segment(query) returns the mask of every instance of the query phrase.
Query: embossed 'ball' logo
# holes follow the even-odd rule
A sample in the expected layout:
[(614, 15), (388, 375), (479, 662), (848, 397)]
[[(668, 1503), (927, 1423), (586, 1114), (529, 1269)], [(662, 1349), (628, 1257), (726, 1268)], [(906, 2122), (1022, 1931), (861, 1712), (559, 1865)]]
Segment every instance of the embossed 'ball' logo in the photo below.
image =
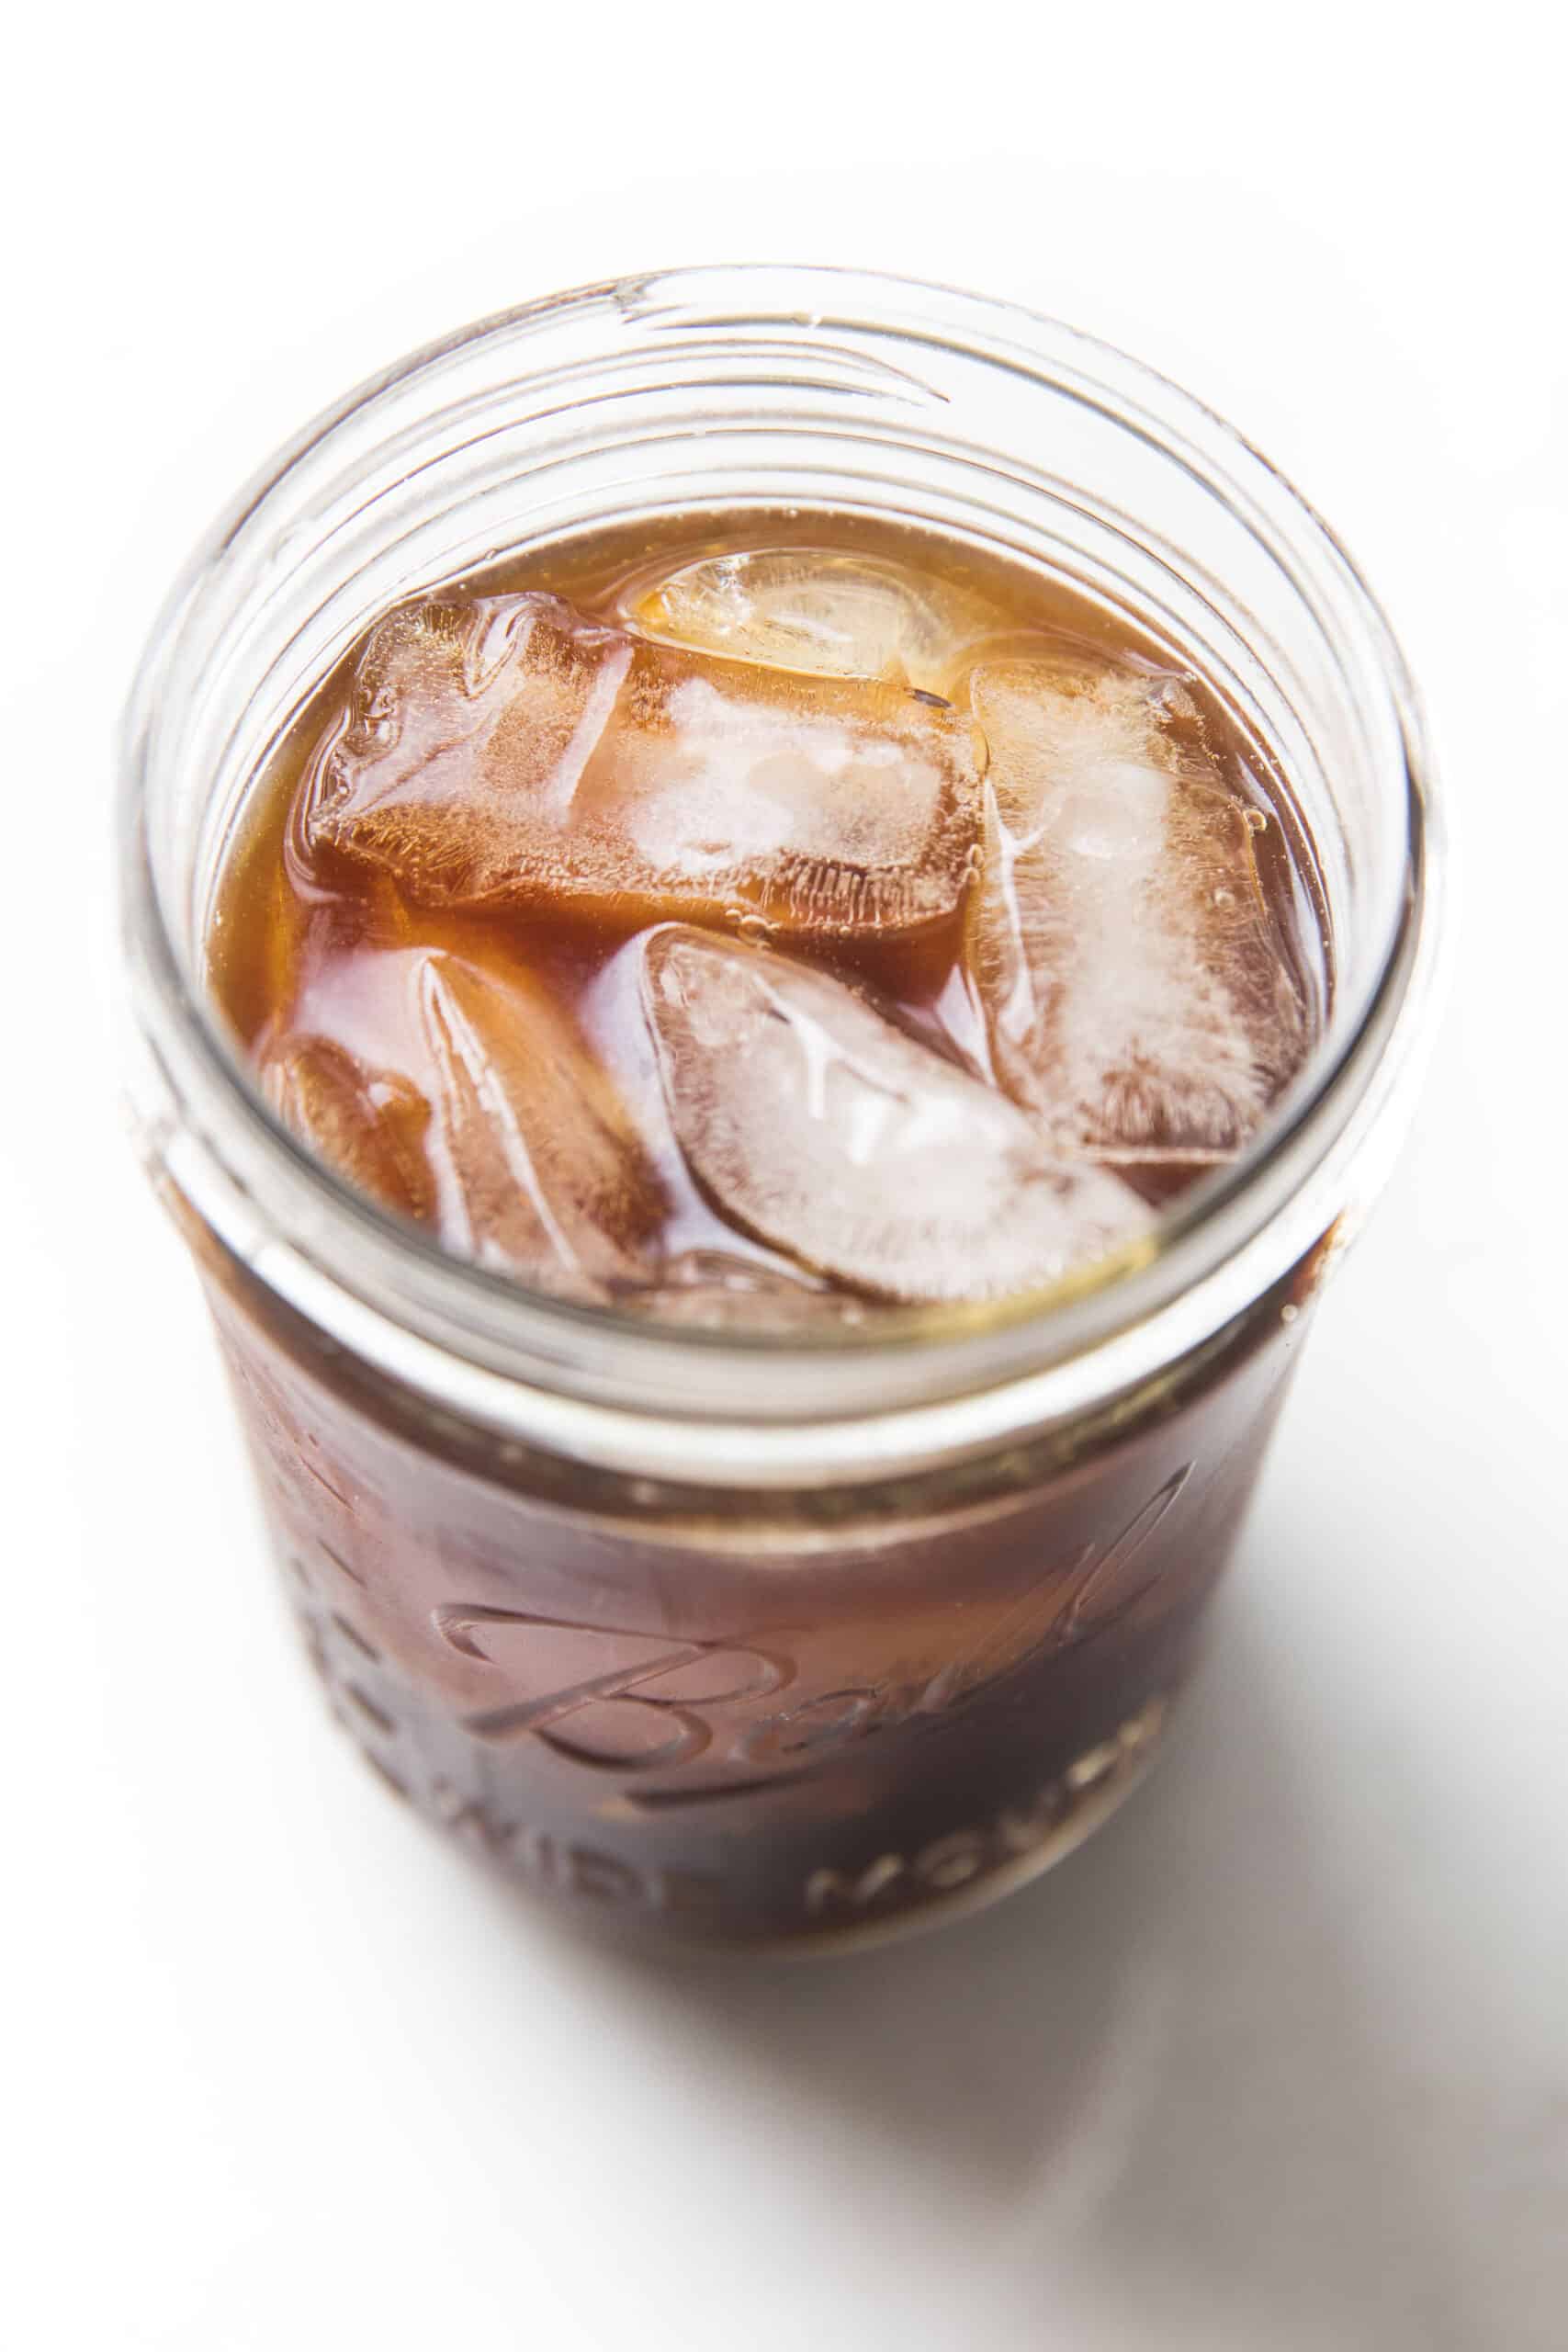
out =
[(712, 1801), (731, 1791), (703, 1774), (691, 1783), (661, 1784), (715, 1749), (754, 1787), (758, 1777), (795, 1776), (863, 1738), (919, 1722), (931, 1725), (1011, 1680), (1043, 1657), (1089, 1638), (1130, 1615), (1166, 1572), (1168, 1550), (1149, 1550), (1149, 1540), (1189, 1486), (1194, 1464), (1182, 1464), (1109, 1542), (1088, 1545), (1064, 1568), (1058, 1563), (1002, 1613), (988, 1612), (974, 1638), (959, 1640), (937, 1670), (918, 1679), (802, 1689), (796, 1645), (807, 1637), (783, 1627), (746, 1640), (682, 1640), (630, 1629), (596, 1626), (479, 1604), (448, 1603), (434, 1611), (434, 1627), (451, 1650), (495, 1669), (503, 1697), (464, 1716), (467, 1728), (484, 1741), (536, 1740), (566, 1762), (624, 1777), (660, 1776), (636, 1801), (644, 1804)]
[(796, 1670), (787, 1657), (721, 1642), (682, 1642), (500, 1610), (446, 1606), (434, 1612), (437, 1628), (453, 1649), (502, 1668), (513, 1695), (504, 1704), (468, 1716), (468, 1728), (486, 1739), (509, 1740), (530, 1733), (566, 1758), (589, 1766), (622, 1771), (675, 1769), (703, 1754), (714, 1738), (707, 1711), (761, 1699), (785, 1688)]

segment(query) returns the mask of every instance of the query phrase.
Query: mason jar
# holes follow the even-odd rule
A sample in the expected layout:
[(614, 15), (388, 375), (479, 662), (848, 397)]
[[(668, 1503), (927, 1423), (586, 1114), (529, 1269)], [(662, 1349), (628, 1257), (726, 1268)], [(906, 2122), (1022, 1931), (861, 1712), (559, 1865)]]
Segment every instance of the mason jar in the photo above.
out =
[[(1416, 701), (1388, 628), (1341, 548), (1269, 464), (1213, 413), (1143, 366), (1064, 325), (965, 294), (856, 273), (756, 266), (641, 276), (527, 305), (418, 353), (330, 412), (261, 475), (196, 557), (154, 634), (127, 719), (121, 821), (134, 1116), (148, 1170), (189, 1243), (218, 1330), (284, 1580), (332, 1709), (389, 1789), (437, 1827), (571, 1915), (632, 1937), (794, 1950), (880, 1939), (994, 1899), (1063, 1855), (1124, 1798), (1159, 1749), (1323, 1285), (1382, 1180), (1402, 1122), (1433, 983), (1437, 842)], [(454, 1257), (346, 1187), (278, 1124), (203, 988), (203, 945), (225, 856), (267, 756), (319, 683), (385, 608), (499, 560), (642, 518), (787, 509), (917, 523), (963, 548), (1062, 579), (1204, 677), (1281, 775), (1315, 854), (1332, 993), (1313, 1054), (1247, 1150), (1169, 1206), (1141, 1264), (1058, 1296), (879, 1318), (808, 1337), (656, 1326), (545, 1296)]]

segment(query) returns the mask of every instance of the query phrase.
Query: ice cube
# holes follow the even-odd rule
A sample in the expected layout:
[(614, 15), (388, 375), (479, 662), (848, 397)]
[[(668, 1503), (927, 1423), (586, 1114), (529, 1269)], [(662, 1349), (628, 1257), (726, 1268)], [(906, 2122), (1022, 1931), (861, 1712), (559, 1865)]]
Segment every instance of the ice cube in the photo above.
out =
[(894, 560), (808, 548), (750, 551), (708, 558), (683, 567), (639, 595), (629, 610), (635, 628), (657, 639), (788, 671), (839, 677), (878, 677), (945, 695), (965, 649), (999, 627), (998, 609), (982, 596), (928, 578)]
[(647, 1279), (644, 1252), (660, 1224), (664, 1205), (659, 1182), (610, 1080), (545, 989), (518, 976), (501, 980), (442, 951), (423, 957), (416, 982), (419, 1018), (435, 1078), (436, 1116), (431, 1151), (438, 1180), (440, 1234), (450, 1248), (559, 1295), (596, 1300), (617, 1283)]
[(1213, 765), (1170, 730), (1194, 709), (1179, 683), (1108, 665), (1023, 662), (979, 667), (970, 682), (974, 710), (988, 741), (984, 880), (970, 907), (970, 960), (988, 1019), (996, 1074), (1017, 1101), (1042, 1114), (1061, 1148), (1134, 1163), (1211, 1164), (1235, 1155), (1303, 1057), (1306, 1015), (1261, 888), (1254, 851), (1255, 829), (1267, 820), (1224, 790)]
[(276, 1041), (263, 1058), (259, 1073), (265, 1098), (301, 1142), (354, 1186), (402, 1215), (425, 1221), (434, 1214), (434, 1184), (423, 1145), (430, 1107), (419, 1091), (400, 1075), (371, 1071), (339, 1045), (321, 1035), (292, 1035)]
[(667, 1260), (655, 1284), (617, 1296), (613, 1303), (622, 1311), (644, 1315), (654, 1320), (724, 1331), (747, 1330), (803, 1334), (863, 1325), (876, 1310), (866, 1302), (798, 1272), (792, 1273), (733, 1252), (710, 1248), (687, 1250)]
[(868, 1294), (910, 1301), (981, 1299), (1050, 1284), (1074, 1267), (1135, 1241), (1148, 1227), (1148, 1211), (1119, 1177), (1093, 1167), (1066, 1167), (1044, 1146), (1033, 1123), (1014, 1104), (904, 1032), (852, 988), (771, 951), (673, 925), (654, 933), (645, 952), (644, 995), (673, 1126), (692, 1172), (725, 1216), (781, 1251)]
[(967, 718), (882, 682), (800, 678), (649, 642), (587, 620), (554, 596), (434, 599), (399, 610), (372, 632), (347, 705), (318, 753), (302, 811), (305, 843), (390, 871), (412, 898), (437, 906), (557, 901), (635, 918), (761, 919), (784, 933), (899, 933), (953, 913), (965, 886), (980, 824), (976, 730)]

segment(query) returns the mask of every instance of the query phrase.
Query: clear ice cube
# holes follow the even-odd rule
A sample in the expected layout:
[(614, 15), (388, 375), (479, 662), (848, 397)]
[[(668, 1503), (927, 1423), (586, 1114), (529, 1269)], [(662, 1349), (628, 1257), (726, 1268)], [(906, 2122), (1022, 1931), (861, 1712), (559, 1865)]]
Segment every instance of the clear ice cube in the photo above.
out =
[(416, 982), (418, 1014), (434, 1080), (432, 1155), (438, 1182), (438, 1227), (447, 1246), (481, 1262), (515, 1272), (537, 1287), (577, 1299), (600, 1299), (617, 1284), (647, 1279), (644, 1251), (653, 1244), (665, 1208), (659, 1182), (612, 1082), (544, 988), (519, 976), (502, 981), (444, 952), (423, 958)]
[(998, 627), (998, 609), (980, 595), (936, 582), (893, 560), (806, 548), (750, 551), (708, 558), (684, 566), (637, 597), (629, 613), (637, 628), (657, 639), (774, 668), (825, 676), (882, 678), (941, 695), (948, 694), (965, 649)]
[(1180, 683), (1128, 669), (1035, 661), (980, 666), (970, 680), (973, 708), (988, 742), (983, 877), (970, 908), (970, 960), (987, 1015), (996, 1075), (1017, 1101), (1041, 1115), (1061, 1148), (1134, 1162), (1213, 1163), (1235, 1155), (1304, 1052), (1305, 1013), (1262, 891), (1253, 847), (1265, 819), (1224, 789), (1212, 767), (1169, 730), (1194, 709)]
[(317, 756), (303, 813), (305, 844), (389, 870), (413, 899), (439, 907), (562, 901), (632, 918), (760, 919), (784, 934), (890, 933), (919, 927), (955, 910), (970, 874), (980, 816), (976, 731), (966, 717), (883, 682), (797, 677), (639, 639), (585, 619), (554, 596), (431, 599), (399, 610), (372, 632), (346, 705)]
[(1117, 1175), (1090, 1166), (1065, 1166), (1018, 1107), (895, 1025), (852, 988), (772, 951), (673, 925), (653, 933), (645, 954), (644, 995), (674, 1130), (692, 1172), (725, 1217), (806, 1265), (870, 1295), (909, 1301), (976, 1300), (1047, 1285), (1075, 1267), (1135, 1241), (1149, 1222), (1145, 1206)]
[(339, 1045), (323, 1036), (291, 1035), (276, 1040), (262, 1059), (259, 1076), (265, 1099), (299, 1140), (352, 1184), (387, 1206), (411, 1218), (428, 1219), (434, 1212), (434, 1183), (423, 1145), (430, 1107), (419, 1091), (401, 1076), (368, 1069)]

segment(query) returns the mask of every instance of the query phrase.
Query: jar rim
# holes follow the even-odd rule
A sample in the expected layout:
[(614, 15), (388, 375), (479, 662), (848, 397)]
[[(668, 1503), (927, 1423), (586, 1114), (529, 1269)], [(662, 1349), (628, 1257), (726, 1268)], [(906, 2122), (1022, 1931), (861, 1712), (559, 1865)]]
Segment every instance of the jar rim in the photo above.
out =
[[(850, 269), (738, 264), (645, 274), (543, 298), (443, 337), (382, 371), (328, 410), (265, 467), (195, 552), (154, 632), (126, 714), (121, 804), (125, 938), (142, 1055), (131, 1098), (148, 1151), (220, 1244), (329, 1340), (441, 1408), (513, 1438), (619, 1469), (728, 1484), (886, 1476), (901, 1465), (970, 1455), (1075, 1419), (1202, 1347), (1317, 1244), (1348, 1207), (1370, 1195), (1411, 1092), (1440, 969), (1443, 832), (1418, 701), (1390, 628), (1350, 558), (1308, 503), (1233, 426), (1145, 364), (1061, 322), (960, 289)], [(1309, 554), (1335, 629), (1355, 640), (1387, 700), (1404, 797), (1406, 851), (1403, 899), (1375, 984), (1351, 1028), (1318, 1042), (1297, 1084), (1232, 1166), (1182, 1195), (1160, 1218), (1148, 1261), (1043, 1295), (972, 1308), (911, 1309), (821, 1337), (664, 1327), (535, 1294), (512, 1278), (459, 1260), (347, 1187), (305, 1151), (261, 1099), (180, 948), (160, 888), (147, 809), (156, 713), (176, 650), (198, 621), (208, 583), (265, 540), (269, 503), (336, 435), (497, 340), (542, 351), (568, 323), (604, 312), (629, 324), (820, 336), (840, 322), (930, 338), (990, 366), (1047, 371), (1053, 386), (1116, 409), (1113, 421), (1196, 453), (1228, 498), (1271, 502), (1271, 521)]]

